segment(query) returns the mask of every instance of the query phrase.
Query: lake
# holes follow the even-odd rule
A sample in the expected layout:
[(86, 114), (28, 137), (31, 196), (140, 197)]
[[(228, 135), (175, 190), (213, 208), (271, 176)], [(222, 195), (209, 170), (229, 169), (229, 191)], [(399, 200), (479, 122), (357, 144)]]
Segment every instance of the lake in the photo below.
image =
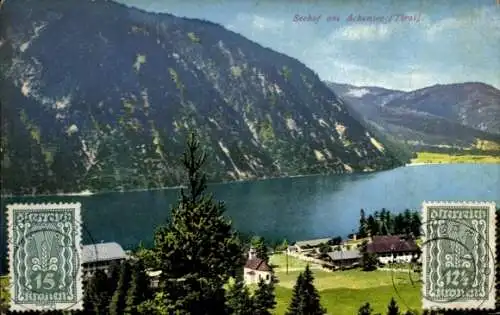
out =
[[(225, 202), (227, 209), (226, 214), (231, 217), (235, 228), (244, 233), (254, 233), (272, 240), (287, 238), (291, 241), (340, 235), (345, 236), (358, 228), (359, 210), (363, 208), (369, 214), (384, 207), (394, 212), (400, 212), (406, 209), (419, 209), (423, 200), (439, 200), (458, 201), (483, 200), (494, 201), (500, 204), (500, 164), (442, 164), (438, 165), (408, 166), (386, 171), (364, 174), (299, 177), (210, 185), (209, 189), (216, 198)], [(81, 202), (84, 227), (84, 242), (117, 241), (126, 248), (136, 246), (141, 239), (147, 244), (152, 241), (153, 231), (158, 224), (164, 222), (178, 196), (178, 190), (174, 189), (161, 190), (95, 194), (90, 196), (63, 196), (2, 198), (1, 203), (4, 210), (7, 203), (16, 202)], [(1, 243), (5, 244), (5, 229), (1, 234)]]

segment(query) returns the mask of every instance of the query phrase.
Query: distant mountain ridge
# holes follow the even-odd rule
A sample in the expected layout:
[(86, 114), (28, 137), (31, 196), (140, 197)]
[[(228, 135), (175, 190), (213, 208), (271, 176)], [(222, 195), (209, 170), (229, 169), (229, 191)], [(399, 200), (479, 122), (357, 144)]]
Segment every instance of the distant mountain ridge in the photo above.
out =
[(328, 86), (343, 99), (350, 110), (359, 113), (365, 120), (385, 134), (390, 134), (396, 139), (417, 148), (442, 147), (470, 148), (477, 149), (483, 148), (496, 150), (500, 149), (500, 91), (492, 86), (478, 82), (437, 85), (409, 92), (388, 89), (377, 87), (361, 87), (345, 84), (327, 82)]
[(352, 117), (340, 99), (309, 69), (297, 60), (263, 47), (214, 23), (162, 14), (150, 13), (105, 0), (56, 0), (52, 1), (16, 0), (5, 3), (0, 13), (0, 59), (0, 98), (2, 113), (2, 194), (30, 194), (148, 188), (179, 185), (183, 177), (179, 158), (183, 150), (186, 135), (191, 130), (197, 131), (208, 155), (207, 172), (211, 181), (233, 180), (317, 173), (339, 173), (385, 169), (401, 165), (402, 161), (358, 121)]

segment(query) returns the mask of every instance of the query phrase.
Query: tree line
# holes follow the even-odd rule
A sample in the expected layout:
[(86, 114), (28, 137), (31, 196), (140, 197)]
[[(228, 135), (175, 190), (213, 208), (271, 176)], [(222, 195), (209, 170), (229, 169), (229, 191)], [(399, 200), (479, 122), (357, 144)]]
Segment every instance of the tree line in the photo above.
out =
[(376, 211), (372, 214), (366, 216), (364, 209), (360, 210), (359, 226), (358, 231), (358, 236), (362, 238), (371, 235), (371, 236), (380, 235), (395, 235), (402, 234), (411, 235), (414, 237), (419, 237), (420, 235), (421, 220), (418, 212), (407, 209), (402, 213), (394, 214), (383, 207), (380, 211)]

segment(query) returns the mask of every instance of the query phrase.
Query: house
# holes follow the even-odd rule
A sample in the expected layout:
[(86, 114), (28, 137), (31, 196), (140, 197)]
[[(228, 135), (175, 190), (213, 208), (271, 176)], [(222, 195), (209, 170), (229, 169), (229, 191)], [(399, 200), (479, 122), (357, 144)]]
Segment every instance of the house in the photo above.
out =
[(298, 253), (300, 254), (309, 252), (316, 251), (316, 249), (320, 247), (321, 244), (327, 243), (332, 239), (330, 238), (325, 238), (321, 239), (316, 239), (312, 240), (300, 241), (297, 242), (293, 245), (288, 247), (288, 250), (287, 248), (289, 254)]
[(353, 267), (359, 264), (360, 259), (361, 257), (361, 253), (357, 250), (347, 250), (345, 251), (336, 251), (330, 252), (327, 254), (331, 263), (334, 267), (339, 268)]
[(386, 235), (384, 236), (373, 236), (371, 240), (367, 245), (367, 252), (372, 253), (377, 255), (379, 261), (384, 264), (391, 263), (408, 263), (412, 261), (412, 259), (417, 258), (419, 253), (419, 249), (414, 239), (413, 238), (400, 235)]
[(126, 254), (121, 245), (115, 242), (109, 242), (107, 243), (101, 243), (86, 245), (83, 246), (82, 252), (82, 256), (83, 278), (86, 279), (92, 275), (94, 271), (98, 270), (102, 270), (107, 274), (110, 266), (114, 263), (119, 263), (129, 258), (130, 257)]
[(159, 286), (159, 282), (160, 276), (162, 273), (162, 271), (160, 270), (153, 270), (149, 269), (145, 271), (150, 280), (150, 284), (151, 288), (156, 288)]
[(251, 284), (258, 283), (262, 278), (267, 283), (271, 282), (273, 273), (271, 268), (266, 261), (260, 258), (256, 257), (256, 252), (254, 248), (250, 248), (247, 261), (244, 267), (244, 282), (247, 284)]

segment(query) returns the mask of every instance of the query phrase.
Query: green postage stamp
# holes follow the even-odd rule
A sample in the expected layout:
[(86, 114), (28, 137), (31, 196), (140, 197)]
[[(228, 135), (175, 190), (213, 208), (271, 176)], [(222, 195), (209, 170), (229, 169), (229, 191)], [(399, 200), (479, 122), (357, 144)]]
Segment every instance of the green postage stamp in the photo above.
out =
[(80, 204), (58, 203), (60, 204), (15, 204), (7, 206), (8, 216), (8, 238), (10, 289), (10, 311), (47, 310), (81, 310), (83, 306), (82, 271), (80, 267), (81, 261), (81, 235)]
[(495, 309), (495, 249), (496, 243), (495, 234), (495, 204), (488, 202), (423, 202), (422, 238), (422, 261), (423, 279), (422, 296), (424, 309)]

